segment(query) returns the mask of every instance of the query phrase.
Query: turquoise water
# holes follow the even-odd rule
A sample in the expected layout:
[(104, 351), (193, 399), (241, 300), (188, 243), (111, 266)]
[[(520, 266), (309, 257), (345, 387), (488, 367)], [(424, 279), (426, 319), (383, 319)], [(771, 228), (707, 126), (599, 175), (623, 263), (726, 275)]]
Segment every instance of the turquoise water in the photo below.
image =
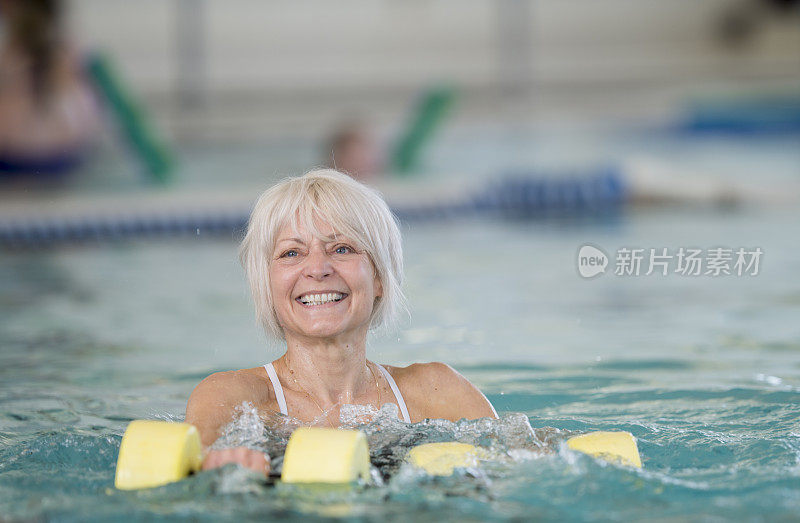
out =
[[(402, 430), (387, 421), (384, 435), (371, 437), (376, 460), (394, 475), (383, 484), (348, 493), (312, 494), (266, 487), (235, 467), (204, 473), (177, 484), (140, 493), (113, 491), (114, 462), (125, 425), (134, 418), (181, 420), (186, 400), (196, 382), (213, 371), (259, 365), (279, 354), (256, 330), (234, 242), (199, 238), (29, 252), (3, 252), (0, 261), (0, 519), (39, 519), (60, 521), (189, 519), (208, 520), (272, 517), (449, 520), (520, 519), (567, 520), (794, 520), (800, 512), (800, 268), (800, 211), (792, 206), (758, 209), (633, 211), (599, 220), (445, 222), (404, 226), (410, 318), (395, 335), (370, 340), (370, 357), (387, 365), (436, 360), (449, 362), (480, 387), (503, 416), (494, 426), (430, 424)], [(603, 276), (587, 281), (578, 276), (575, 259), (578, 248), (588, 241), (611, 254), (621, 247), (762, 247), (761, 271), (756, 277)], [(456, 437), (491, 446), (498, 459), (448, 479), (432, 479), (416, 475), (385, 456), (415, 442)], [(641, 471), (612, 466), (568, 452), (559, 444), (570, 432), (623, 429), (637, 436), (644, 466)], [(280, 435), (271, 434), (270, 445), (280, 446)]]

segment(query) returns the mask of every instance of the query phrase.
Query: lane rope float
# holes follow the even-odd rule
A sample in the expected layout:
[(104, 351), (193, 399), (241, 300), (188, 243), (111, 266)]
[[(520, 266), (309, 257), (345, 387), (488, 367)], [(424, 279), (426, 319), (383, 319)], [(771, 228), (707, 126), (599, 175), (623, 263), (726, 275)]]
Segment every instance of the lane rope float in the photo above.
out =
[[(122, 439), (119, 452), (115, 480), (115, 487), (122, 490), (152, 488), (181, 480), (202, 468), (203, 452), (198, 430), (191, 424), (149, 420), (137, 420), (130, 423)], [(281, 483), (346, 485), (368, 480), (370, 473), (369, 449), (365, 435), (362, 431), (313, 427), (296, 429), (291, 435), (284, 456)], [(439, 442), (419, 445), (411, 449), (406, 456), (407, 462), (433, 476), (449, 476), (457, 469), (475, 467), (481, 459), (489, 459), (488, 452), (483, 448), (460, 442)], [(570, 449), (610, 462), (638, 468), (642, 466), (635, 438), (628, 432), (595, 432), (569, 438), (567, 445)]]
[[(189, 202), (153, 196), (151, 201), (138, 202), (135, 198), (82, 208), (85, 202), (65, 202), (53, 211), (49, 202), (25, 206), (15, 202), (14, 209), (3, 209), (4, 201), (0, 203), (0, 247), (23, 248), (40, 248), (54, 245), (109, 242), (132, 238), (177, 237), (229, 237), (241, 234), (247, 223), (252, 203), (250, 198), (238, 198), (223, 205), (214, 201)], [(419, 199), (394, 203), (391, 207), (399, 219), (411, 222), (459, 219), (485, 215), (513, 218), (533, 218), (557, 216), (598, 216), (616, 212), (627, 199), (627, 188), (621, 172), (611, 169), (596, 171), (582, 177), (550, 179), (523, 173), (512, 174), (500, 180), (491, 182), (450, 200), (424, 202)]]

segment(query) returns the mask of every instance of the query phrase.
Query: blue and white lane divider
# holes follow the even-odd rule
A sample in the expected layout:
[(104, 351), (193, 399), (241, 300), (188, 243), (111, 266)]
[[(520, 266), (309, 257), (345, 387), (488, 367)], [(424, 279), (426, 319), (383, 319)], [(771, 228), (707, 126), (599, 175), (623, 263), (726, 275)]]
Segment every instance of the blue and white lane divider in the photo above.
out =
[(484, 215), (519, 219), (558, 216), (580, 216), (590, 214), (604, 213), (619, 208), (628, 199), (628, 188), (620, 171), (608, 169), (586, 176), (555, 178), (534, 177), (524, 173), (510, 174), (485, 186), (479, 191), (456, 201), (425, 204), (412, 203), (401, 206), (393, 205), (393, 211), (401, 220), (414, 221), (443, 219), (467, 216)]
[(141, 238), (167, 236), (183, 236), (205, 234), (220, 236), (244, 229), (247, 223), (247, 213), (235, 213), (204, 214), (199, 212), (183, 215), (157, 214), (137, 215), (120, 214), (75, 218), (57, 218), (29, 219), (22, 221), (5, 221), (0, 224), (0, 246), (34, 247), (54, 244), (111, 241), (129, 238)]
[[(400, 220), (415, 222), (485, 215), (512, 218), (527, 218), (580, 215), (602, 213), (618, 208), (626, 199), (626, 186), (620, 173), (613, 169), (586, 176), (558, 179), (539, 178), (521, 174), (513, 174), (485, 186), (481, 190), (457, 200), (447, 202), (394, 204), (392, 208)], [(0, 246), (20, 248), (42, 247), (59, 244), (112, 241), (133, 238), (188, 236), (196, 235), (222, 237), (237, 237), (243, 234), (249, 217), (249, 209), (241, 208), (227, 210), (159, 211), (127, 210), (81, 215), (13, 218), (0, 217)]]

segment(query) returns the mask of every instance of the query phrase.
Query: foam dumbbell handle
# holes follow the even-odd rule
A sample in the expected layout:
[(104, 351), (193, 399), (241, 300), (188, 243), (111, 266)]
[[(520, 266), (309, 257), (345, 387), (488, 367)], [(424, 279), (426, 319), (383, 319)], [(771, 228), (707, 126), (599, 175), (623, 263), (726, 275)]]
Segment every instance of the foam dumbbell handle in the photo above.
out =
[[(203, 449), (197, 429), (192, 424), (147, 420), (137, 420), (130, 423), (124, 435), (120, 446), (115, 481), (116, 488), (124, 490), (150, 488), (181, 480), (202, 467)], [(344, 430), (317, 428), (301, 428), (294, 431), (288, 443), (284, 457), (281, 479), (283, 483), (350, 483), (361, 479), (366, 480), (370, 474), (369, 450), (364, 433), (356, 430)], [(270, 479), (276, 479), (276, 474), (270, 474)]]

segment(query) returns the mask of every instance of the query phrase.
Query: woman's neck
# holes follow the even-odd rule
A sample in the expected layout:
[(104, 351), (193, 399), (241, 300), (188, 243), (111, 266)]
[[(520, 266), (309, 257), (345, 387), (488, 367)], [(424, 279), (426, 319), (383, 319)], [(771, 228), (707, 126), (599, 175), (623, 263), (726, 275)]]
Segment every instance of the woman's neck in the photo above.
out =
[(307, 340), (299, 340), (287, 338), (287, 353), (279, 359), (285, 371), (288, 385), (312, 396), (326, 410), (336, 404), (354, 403), (356, 398), (375, 388), (372, 370), (367, 367), (365, 338), (361, 337), (361, 342), (336, 340), (316, 340), (312, 343)]

